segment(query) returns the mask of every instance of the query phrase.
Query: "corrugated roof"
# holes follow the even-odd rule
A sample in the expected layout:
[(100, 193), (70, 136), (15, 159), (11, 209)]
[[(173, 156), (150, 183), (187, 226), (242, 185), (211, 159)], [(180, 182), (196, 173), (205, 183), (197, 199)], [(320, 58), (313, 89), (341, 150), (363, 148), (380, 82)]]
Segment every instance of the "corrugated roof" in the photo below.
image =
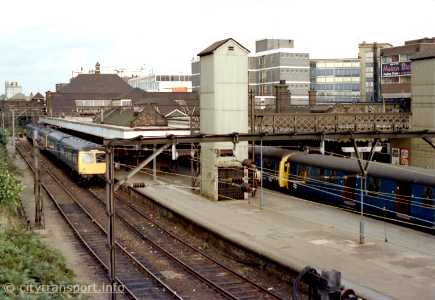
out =
[(427, 48), (421, 51), (415, 55), (411, 58), (412, 61), (416, 60), (420, 60), (424, 59), (433, 58), (435, 57), (435, 47), (433, 48)]
[(230, 40), (232, 40), (249, 53), (250, 53), (250, 51), (232, 38), (229, 38), (224, 40), (218, 41), (214, 43), (196, 55), (199, 56), (204, 56), (212, 53), (221, 46)]
[(108, 94), (112, 93), (119, 94), (123, 94), (128, 92), (132, 90), (133, 88), (119, 76), (115, 74), (80, 74), (73, 79), (70, 83), (61, 89), (58, 93), (61, 94)]

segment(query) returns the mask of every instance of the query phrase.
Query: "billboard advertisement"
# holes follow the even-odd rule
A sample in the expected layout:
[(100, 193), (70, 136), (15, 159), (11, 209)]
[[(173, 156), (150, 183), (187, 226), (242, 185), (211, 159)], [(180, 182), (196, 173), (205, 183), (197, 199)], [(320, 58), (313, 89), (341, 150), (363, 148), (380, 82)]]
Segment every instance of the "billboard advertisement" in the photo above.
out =
[(400, 76), (411, 75), (411, 61), (402, 61), (404, 62), (400, 62), (384, 63), (382, 65), (381, 72), (381, 76), (384, 77), (391, 77)]
[(392, 148), (391, 163), (394, 165), (399, 165), (400, 163), (400, 148)]
[(407, 166), (408, 164), (409, 159), (408, 158), (409, 150), (404, 148), (401, 148), (400, 151), (400, 165), (404, 165)]

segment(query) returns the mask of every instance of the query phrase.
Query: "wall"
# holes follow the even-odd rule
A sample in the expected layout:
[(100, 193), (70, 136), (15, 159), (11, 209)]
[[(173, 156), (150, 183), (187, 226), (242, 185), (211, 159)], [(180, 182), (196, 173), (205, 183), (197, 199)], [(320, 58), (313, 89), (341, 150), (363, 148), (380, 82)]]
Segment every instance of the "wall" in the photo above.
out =
[[(201, 132), (208, 134), (225, 134), (235, 132), (244, 133), (248, 133), (248, 91), (246, 87), (248, 86), (248, 59), (246, 50), (231, 40), (215, 50), (213, 54), (202, 56), (200, 60), (200, 70), (201, 92), (200, 112)], [(202, 194), (211, 198), (217, 201), (217, 166), (221, 166), (238, 165), (234, 157), (217, 157), (215, 149), (233, 149), (233, 143), (206, 143), (201, 145), (202, 149), (201, 154), (201, 159), (202, 169), (201, 174), (202, 178), (201, 189)], [(248, 157), (247, 142), (239, 144), (238, 154), (236, 159), (240, 161)], [(235, 48), (233, 50), (228, 50), (229, 45)]]

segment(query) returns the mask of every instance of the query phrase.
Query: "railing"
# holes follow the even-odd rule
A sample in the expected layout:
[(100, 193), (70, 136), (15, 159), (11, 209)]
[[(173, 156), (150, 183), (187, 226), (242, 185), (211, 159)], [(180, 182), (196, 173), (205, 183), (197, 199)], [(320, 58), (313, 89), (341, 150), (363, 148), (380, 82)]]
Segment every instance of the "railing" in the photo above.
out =
[[(329, 114), (321, 113), (317, 114), (311, 113), (309, 114), (271, 114), (255, 115), (255, 129), (254, 133), (263, 132), (317, 132), (322, 131), (329, 132), (353, 131), (357, 132), (378, 130), (383, 131), (410, 130), (411, 124), (411, 113), (368, 113), (346, 114)], [(249, 121), (248, 126), (251, 134), (251, 116), (248, 117)]]

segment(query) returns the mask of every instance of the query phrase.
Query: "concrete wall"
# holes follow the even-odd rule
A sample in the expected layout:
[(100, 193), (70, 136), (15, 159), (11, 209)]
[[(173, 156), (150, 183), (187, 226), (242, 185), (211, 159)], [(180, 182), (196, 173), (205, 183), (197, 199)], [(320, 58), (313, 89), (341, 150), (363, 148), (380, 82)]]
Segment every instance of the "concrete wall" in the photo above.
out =
[[(435, 85), (435, 58), (427, 59), (412, 61), (412, 75), (411, 92), (412, 96), (411, 100), (412, 122), (411, 130), (420, 130), (424, 129), (435, 130), (435, 109), (434, 105)], [(402, 145), (406, 148), (409, 147), (409, 165), (411, 166), (435, 169), (435, 150), (431, 146), (421, 139), (408, 139), (410, 140), (398, 141), (391, 141), (391, 148), (397, 145)]]
[[(248, 133), (248, 92), (246, 87), (248, 86), (248, 59), (246, 50), (233, 41), (231, 40), (215, 50), (213, 54), (202, 56), (200, 60), (201, 101), (200, 112), (201, 132), (208, 134), (225, 134), (235, 132), (244, 133)], [(202, 149), (201, 154), (202, 174), (201, 193), (211, 198), (217, 201), (217, 166), (225, 166), (238, 165), (237, 160), (242, 160), (248, 157), (248, 146), (245, 141), (244, 143), (239, 143), (237, 157), (217, 157), (216, 149), (233, 149), (233, 143), (207, 143), (201, 144)], [(233, 50), (228, 50), (229, 45), (235, 48)]]

